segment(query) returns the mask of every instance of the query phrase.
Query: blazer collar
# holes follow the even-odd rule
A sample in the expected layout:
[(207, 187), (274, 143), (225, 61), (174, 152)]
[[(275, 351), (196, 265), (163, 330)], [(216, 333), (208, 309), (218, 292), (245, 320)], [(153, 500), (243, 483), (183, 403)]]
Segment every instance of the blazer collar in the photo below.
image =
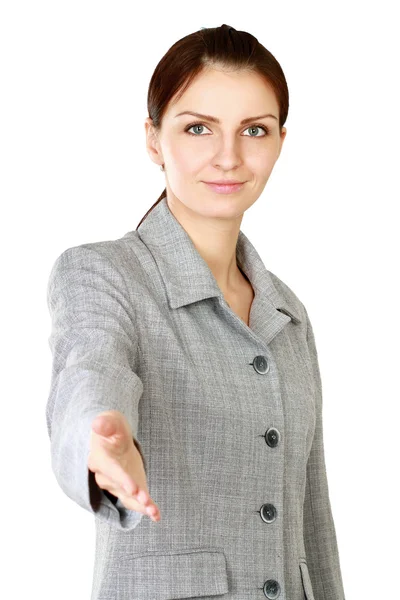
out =
[[(161, 201), (153, 208), (137, 229), (138, 235), (152, 253), (164, 282), (170, 307), (174, 309), (198, 301), (212, 297), (224, 297), (208, 265), (197, 250), (187, 232), (169, 209), (166, 196)], [(275, 286), (270, 275), (257, 251), (245, 234), (240, 229), (238, 237), (236, 250), (237, 262), (252, 284), (255, 294), (253, 304), (257, 301), (254, 318), (271, 321), (272, 309), (276, 316), (278, 313), (282, 325), (291, 320), (295, 323), (301, 323), (300, 315), (296, 308), (285, 299)], [(260, 302), (267, 308), (267, 315), (262, 316)]]

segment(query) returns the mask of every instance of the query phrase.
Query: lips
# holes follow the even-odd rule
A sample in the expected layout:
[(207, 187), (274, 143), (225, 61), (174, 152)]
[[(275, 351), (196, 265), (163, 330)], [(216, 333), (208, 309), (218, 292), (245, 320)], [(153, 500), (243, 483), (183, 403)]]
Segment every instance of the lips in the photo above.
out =
[(238, 180), (233, 180), (233, 179), (231, 180), (219, 180), (207, 182), (204, 183), (216, 184), (221, 185), (228, 185), (244, 183)]
[(207, 186), (215, 192), (217, 193), (228, 194), (239, 191), (243, 186), (245, 182), (242, 182), (230, 184), (225, 184), (227, 183), (222, 184), (211, 182), (204, 182)]

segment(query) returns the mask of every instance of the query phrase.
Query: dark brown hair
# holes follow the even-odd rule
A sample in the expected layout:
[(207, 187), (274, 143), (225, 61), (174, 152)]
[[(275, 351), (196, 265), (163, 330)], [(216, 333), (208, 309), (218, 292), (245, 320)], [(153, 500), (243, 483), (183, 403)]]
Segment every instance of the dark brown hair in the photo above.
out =
[[(238, 30), (224, 24), (214, 28), (203, 28), (178, 40), (167, 52), (156, 66), (149, 85), (147, 100), (148, 113), (156, 130), (161, 128), (161, 121), (171, 99), (177, 94), (176, 101), (181, 97), (194, 78), (206, 68), (215, 68), (253, 72), (262, 76), (275, 93), (279, 107), (279, 127), (282, 128), (287, 118), (289, 106), (289, 93), (285, 77), (280, 65), (273, 55), (250, 33)], [(137, 229), (149, 213), (167, 194), (166, 187), (158, 199), (142, 218), (137, 227)]]

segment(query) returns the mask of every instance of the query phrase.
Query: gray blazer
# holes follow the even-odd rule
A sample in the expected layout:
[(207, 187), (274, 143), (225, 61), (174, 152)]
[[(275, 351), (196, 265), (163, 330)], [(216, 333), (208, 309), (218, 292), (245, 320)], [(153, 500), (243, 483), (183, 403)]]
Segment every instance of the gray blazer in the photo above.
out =
[[(84, 244), (64, 250), (53, 265), (48, 284), (48, 305), (53, 325), (49, 341), (53, 359), (51, 387), (46, 410), (53, 473), (66, 495), (95, 516), (96, 549), (91, 600), (166, 600), (191, 598), (235, 600), (345, 600), (335, 530), (330, 503), (324, 455), (321, 382), (313, 330), (305, 307), (290, 288), (265, 267), (257, 251), (240, 229), (237, 246), (237, 262), (255, 289), (249, 327), (230, 309), (213, 275), (163, 197), (139, 227), (116, 240)], [(120, 500), (99, 488), (87, 466), (91, 425), (98, 412), (116, 408), (125, 415), (144, 458), (150, 494), (160, 508), (161, 520), (154, 523), (148, 516), (126, 509)]]

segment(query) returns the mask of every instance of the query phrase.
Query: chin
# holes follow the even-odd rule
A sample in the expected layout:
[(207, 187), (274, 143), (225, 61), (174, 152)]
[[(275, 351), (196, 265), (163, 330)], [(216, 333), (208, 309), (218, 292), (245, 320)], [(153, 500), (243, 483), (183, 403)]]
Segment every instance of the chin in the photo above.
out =
[(198, 200), (196, 200), (196, 208), (192, 209), (205, 217), (224, 218), (236, 218), (241, 215), (247, 207), (247, 203), (242, 200), (244, 199), (228, 195), (216, 195), (216, 198), (210, 198), (209, 196), (199, 205)]

